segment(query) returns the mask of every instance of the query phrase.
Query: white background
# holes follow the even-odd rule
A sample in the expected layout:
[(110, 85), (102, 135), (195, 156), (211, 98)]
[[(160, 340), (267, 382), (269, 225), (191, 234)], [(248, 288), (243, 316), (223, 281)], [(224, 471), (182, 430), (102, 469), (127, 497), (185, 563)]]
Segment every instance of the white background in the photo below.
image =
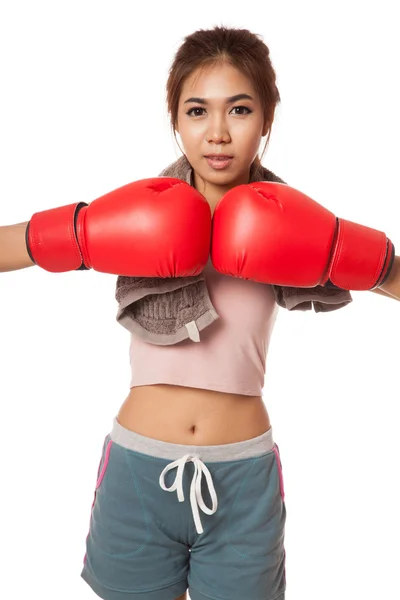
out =
[[(261, 35), (270, 49), (282, 98), (263, 165), (343, 218), (386, 231), (400, 252), (399, 168), (400, 102), (398, 71), (400, 48), (395, 2), (228, 1), (174, 2), (94, 1), (42, 2), (0, 3), (0, 225), (27, 221), (34, 212), (83, 200), (87, 202), (130, 181), (155, 175), (181, 155), (170, 133), (165, 102), (165, 83), (172, 58), (184, 37), (195, 30), (221, 24), (248, 28)], [(400, 303), (369, 292), (353, 292), (353, 304), (329, 314), (280, 311), (268, 355), (264, 397), (282, 457), (286, 496), (287, 600), (371, 600), (400, 597), (399, 568), (400, 505), (398, 428)], [(116, 323), (115, 277), (90, 271), (54, 275), (36, 267), (1, 274), (0, 346), (1, 492), (0, 528), (2, 541), (1, 596), (10, 600), (40, 598), (44, 600), (87, 600), (96, 596), (80, 576), (102, 442), (129, 390), (129, 333)]]

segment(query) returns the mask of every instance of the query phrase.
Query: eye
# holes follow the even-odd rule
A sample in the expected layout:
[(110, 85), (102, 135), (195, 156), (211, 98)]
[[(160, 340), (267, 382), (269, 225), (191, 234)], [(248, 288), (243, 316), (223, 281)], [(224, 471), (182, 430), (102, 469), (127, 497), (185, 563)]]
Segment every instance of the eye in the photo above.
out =
[[(191, 109), (190, 109), (186, 114), (190, 116), (192, 116), (193, 111), (201, 111), (205, 109), (199, 107), (195, 107)], [(194, 116), (198, 116), (200, 115), (196, 115)]]
[[(205, 109), (201, 107), (194, 107), (190, 109), (186, 114), (190, 116), (200, 116), (199, 114), (193, 114), (193, 111), (204, 111)], [(235, 110), (244, 109), (249, 115), (252, 111), (250, 109), (244, 106), (237, 106), (232, 109), (233, 110)], [(239, 116), (244, 113), (235, 113)]]
[(234, 107), (233, 110), (243, 109), (247, 111), (247, 114), (250, 114), (252, 111), (246, 107), (244, 106), (236, 106), (238, 107)]

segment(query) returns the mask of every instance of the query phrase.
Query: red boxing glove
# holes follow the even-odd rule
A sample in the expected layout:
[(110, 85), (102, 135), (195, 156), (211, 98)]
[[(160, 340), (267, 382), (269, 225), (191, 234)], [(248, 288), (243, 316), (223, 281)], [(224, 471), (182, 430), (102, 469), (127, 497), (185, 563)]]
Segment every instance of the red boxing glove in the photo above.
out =
[(33, 215), (26, 229), (26, 243), (31, 260), (44, 269), (51, 272), (93, 269), (101, 272), (118, 275), (167, 278), (199, 275), (204, 268), (209, 256), (211, 236), (211, 209), (203, 195), (187, 183), (179, 179), (166, 177), (138, 180), (119, 188), (87, 204), (82, 202), (43, 211)]
[(344, 219), (336, 218), (334, 214), (303, 193), (285, 184), (265, 181), (256, 183), (239, 185), (227, 192), (215, 207), (213, 218), (211, 259), (215, 269), (224, 274), (265, 283), (295, 287), (313, 287), (326, 284), (349, 290), (370, 290), (382, 284), (388, 276), (394, 260), (395, 251), (392, 243), (383, 232)]

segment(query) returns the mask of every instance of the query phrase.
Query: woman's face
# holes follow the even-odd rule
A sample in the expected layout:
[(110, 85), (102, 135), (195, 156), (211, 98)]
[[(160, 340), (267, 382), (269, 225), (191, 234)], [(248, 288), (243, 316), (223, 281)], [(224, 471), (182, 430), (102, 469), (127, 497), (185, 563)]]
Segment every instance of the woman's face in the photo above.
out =
[[(234, 67), (224, 64), (209, 68), (205, 71), (197, 70), (185, 83), (179, 100), (177, 131), (180, 135), (184, 151), (195, 172), (195, 180), (197, 175), (214, 189), (221, 187), (223, 191), (241, 183), (248, 183), (250, 166), (256, 157), (262, 137), (267, 134), (264, 124), (261, 103), (249, 79)], [(218, 170), (210, 165), (205, 157), (210, 154), (226, 154), (233, 157), (228, 166)], [(251, 98), (227, 99), (239, 95), (245, 94)]]

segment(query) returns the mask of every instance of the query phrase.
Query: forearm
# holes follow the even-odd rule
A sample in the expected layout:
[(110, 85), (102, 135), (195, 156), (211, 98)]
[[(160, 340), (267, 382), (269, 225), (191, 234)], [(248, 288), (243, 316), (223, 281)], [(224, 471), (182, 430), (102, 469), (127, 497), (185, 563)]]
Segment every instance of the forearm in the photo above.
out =
[(6, 226), (0, 226), (0, 272), (6, 272), (26, 268), (34, 265), (30, 258), (26, 248), (25, 233), (28, 222), (27, 222)]
[(392, 268), (388, 277), (384, 284), (380, 286), (376, 290), (381, 290), (393, 298), (400, 301), (400, 256), (396, 255), (393, 264)]

